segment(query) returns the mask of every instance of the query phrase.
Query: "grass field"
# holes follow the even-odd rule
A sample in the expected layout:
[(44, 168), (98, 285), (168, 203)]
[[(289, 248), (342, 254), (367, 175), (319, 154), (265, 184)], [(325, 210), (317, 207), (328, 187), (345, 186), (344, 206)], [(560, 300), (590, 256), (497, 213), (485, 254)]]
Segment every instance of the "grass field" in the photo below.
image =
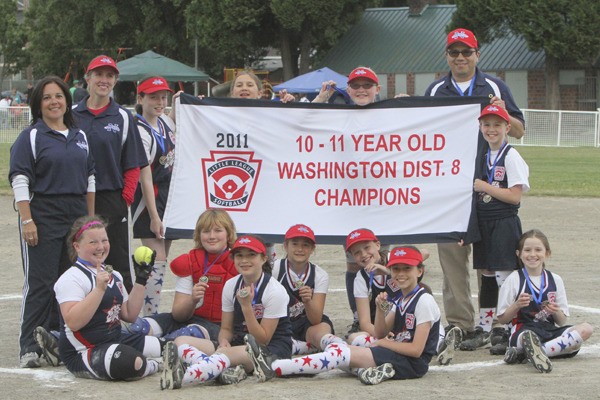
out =
[[(562, 148), (550, 147), (539, 147), (517, 146), (518, 150), (530, 167), (530, 182), (531, 190), (527, 195), (534, 196), (594, 197), (600, 197), (600, 149), (587, 147)], [(1, 143), (0, 148), (0, 195), (11, 194), (7, 176), (8, 172), (10, 144)]]

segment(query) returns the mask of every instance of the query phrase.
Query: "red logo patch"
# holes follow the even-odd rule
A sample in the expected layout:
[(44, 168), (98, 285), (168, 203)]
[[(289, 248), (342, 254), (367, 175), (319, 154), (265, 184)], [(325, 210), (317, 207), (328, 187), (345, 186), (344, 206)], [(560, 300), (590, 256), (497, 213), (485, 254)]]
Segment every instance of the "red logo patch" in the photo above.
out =
[(504, 180), (505, 174), (505, 167), (501, 166), (496, 166), (494, 170), (494, 180), (496, 181), (500, 181)]
[(409, 314), (411, 313), (407, 314), (406, 313), (405, 322), (406, 328), (410, 330), (414, 329), (415, 318), (414, 314)]
[(254, 160), (254, 152), (210, 151), (211, 158), (202, 159), (204, 182), (206, 208), (219, 208), (231, 211), (248, 211), (254, 192), (259, 175), (262, 160)]

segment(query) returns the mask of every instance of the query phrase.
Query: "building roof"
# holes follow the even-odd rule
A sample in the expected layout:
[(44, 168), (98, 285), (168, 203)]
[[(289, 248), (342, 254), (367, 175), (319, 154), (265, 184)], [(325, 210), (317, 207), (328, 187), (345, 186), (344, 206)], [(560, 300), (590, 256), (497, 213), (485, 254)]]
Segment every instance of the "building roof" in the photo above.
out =
[[(368, 66), (380, 74), (411, 73), (431, 73), (443, 71), (448, 69), (444, 56), (446, 32), (446, 26), (450, 23), (452, 15), (456, 10), (456, 5), (429, 5), (418, 15), (409, 15), (409, 7), (366, 9), (360, 21), (348, 31), (328, 53), (323, 60), (322, 65), (346, 74), (358, 66)], [(511, 34), (480, 46), (481, 58), (478, 65), (485, 71), (495, 71), (543, 69), (545, 58), (543, 52), (531, 52), (523, 38)]]

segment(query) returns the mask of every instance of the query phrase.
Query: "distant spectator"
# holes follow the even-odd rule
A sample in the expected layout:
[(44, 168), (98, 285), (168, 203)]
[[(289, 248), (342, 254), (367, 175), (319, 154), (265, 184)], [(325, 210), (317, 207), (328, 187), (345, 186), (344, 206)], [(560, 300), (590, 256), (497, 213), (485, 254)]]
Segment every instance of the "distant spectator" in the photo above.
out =
[(20, 104), (24, 102), (20, 92), (18, 92), (16, 88), (13, 88), (11, 93), (12, 101), (11, 105), (16, 105)]
[(75, 80), (74, 83), (74, 89), (72, 93), (74, 103), (78, 103), (85, 98), (88, 94), (87, 90), (83, 88), (83, 85), (81, 81)]
[(34, 87), (32, 83), (28, 83), (27, 85), (26, 96), (26, 103), (29, 104), (32, 94), (33, 90), (33, 86)]
[(9, 95), (7, 95), (0, 99), (0, 128), (5, 128), (9, 127), (9, 108), (11, 105), (11, 99)]

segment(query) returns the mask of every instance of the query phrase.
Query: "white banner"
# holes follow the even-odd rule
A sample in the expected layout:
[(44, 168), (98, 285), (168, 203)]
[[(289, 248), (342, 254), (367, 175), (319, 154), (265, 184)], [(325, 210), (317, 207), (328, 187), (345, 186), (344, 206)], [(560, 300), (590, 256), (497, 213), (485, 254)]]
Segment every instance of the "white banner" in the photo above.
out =
[(164, 221), (171, 237), (191, 237), (198, 216), (208, 207), (229, 210), (239, 232), (254, 233), (271, 240), (279, 240), (291, 225), (301, 223), (310, 226), (320, 238), (319, 243), (340, 242), (353, 228), (370, 228), (381, 238), (387, 238), (394, 242), (424, 242), (456, 240), (466, 232), (472, 209), (473, 179), (477, 151), (479, 103), (472, 100), (410, 98), (384, 101), (367, 107), (276, 103), (260, 101), (221, 99), (206, 99), (201, 102), (190, 96), (183, 96), (178, 108), (175, 164)]

